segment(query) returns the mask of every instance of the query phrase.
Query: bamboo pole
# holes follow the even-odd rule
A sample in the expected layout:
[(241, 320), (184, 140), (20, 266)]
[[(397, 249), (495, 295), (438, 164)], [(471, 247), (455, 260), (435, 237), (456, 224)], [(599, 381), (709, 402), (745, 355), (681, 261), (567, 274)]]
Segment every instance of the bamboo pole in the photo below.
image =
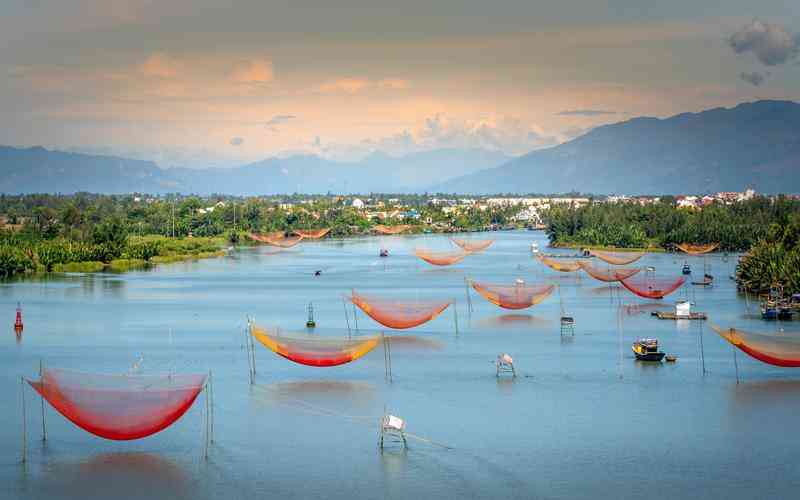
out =
[(457, 337), (459, 333), (458, 320), (457, 305), (457, 301), (454, 297), (453, 304), (454, 317), (455, 331)]
[(736, 381), (737, 385), (740, 383), (737, 354), (737, 349), (736, 347), (732, 345), (733, 354), (734, 358), (735, 369), (736, 377)]
[(470, 315), (473, 311), (473, 309), (471, 299), (469, 291), (469, 282), (468, 278), (464, 277), (465, 287), (465, 295), (467, 303), (468, 308), (468, 312)]
[(700, 333), (699, 337), (700, 337), (701, 356), (702, 374), (705, 375), (706, 373), (705, 363), (704, 358), (704, 342), (703, 338), (704, 336), (704, 332), (702, 322), (698, 322)]
[(357, 333), (358, 333), (359, 330), (357, 320), (357, 315), (356, 306), (354, 302), (352, 303), (353, 309), (354, 327)]
[(252, 362), (253, 384), (255, 381), (255, 377), (257, 372), (256, 368), (255, 347), (252, 332), (248, 330), (248, 336), (250, 344)]
[(20, 376), (20, 390), (22, 406), (22, 463), (26, 463), (27, 459), (27, 422), (26, 411), (25, 388), (25, 384), (24, 377)]
[(348, 313), (347, 311), (345, 298), (343, 297), (342, 296), (343, 309), (345, 317), (347, 323), (348, 333), (348, 339), (351, 335), (351, 330)]
[[(42, 427), (42, 442), (46, 441), (47, 437), (45, 416), (45, 412), (44, 397), (40, 395), (41, 403)], [(40, 368), (39, 373), (43, 391), (44, 391), (44, 375), (43, 377), (44, 370), (43, 366), (43, 362), (40, 358)]]
[(210, 392), (211, 400), (210, 404), (211, 412), (211, 436), (210, 440), (213, 445), (214, 442), (214, 422), (215, 424), (214, 415), (214, 393), (213, 374), (211, 370), (209, 370)]

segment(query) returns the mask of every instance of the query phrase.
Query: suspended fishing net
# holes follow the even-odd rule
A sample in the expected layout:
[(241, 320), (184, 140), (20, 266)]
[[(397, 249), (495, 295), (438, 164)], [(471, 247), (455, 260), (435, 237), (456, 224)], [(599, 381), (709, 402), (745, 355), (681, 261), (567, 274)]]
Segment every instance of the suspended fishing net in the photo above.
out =
[(640, 276), (621, 280), (620, 283), (627, 289), (636, 295), (644, 298), (655, 299), (660, 299), (668, 295), (676, 290), (685, 283), (684, 277), (672, 278), (657, 278), (650, 276)]
[(475, 282), (471, 282), (472, 287), (481, 295), (490, 302), (502, 308), (516, 310), (530, 307), (539, 303), (549, 296), (555, 288), (555, 285), (527, 285), (520, 280), (512, 285), (503, 285)]
[(398, 234), (404, 232), (412, 226), (406, 225), (387, 226), (383, 225), (374, 225), (373, 230), (381, 234), (390, 235)]
[(595, 267), (588, 262), (581, 261), (579, 264), (582, 269), (595, 279), (606, 282), (614, 282), (629, 278), (634, 275), (640, 272), (641, 268), (617, 268), (603, 269)]
[(323, 228), (325, 229), (311, 230), (295, 230), (294, 234), (303, 238), (310, 239), (318, 239), (322, 238), (328, 234), (331, 229), (329, 228)]
[(251, 333), (255, 339), (277, 354), (293, 362), (309, 366), (326, 367), (341, 365), (351, 362), (365, 355), (377, 346), (381, 338), (377, 336), (351, 338), (343, 337), (327, 337), (298, 333), (286, 333), (277, 329), (269, 330), (251, 324)]
[(470, 240), (450, 238), (452, 242), (467, 252), (472, 253), (479, 252), (484, 250), (493, 244), (494, 240), (489, 239), (485, 240)]
[(354, 291), (348, 298), (366, 314), (379, 323), (387, 327), (395, 329), (405, 329), (415, 327), (434, 319), (450, 305), (450, 301), (432, 300), (413, 302), (363, 296)]
[(130, 440), (142, 438), (157, 433), (177, 421), (191, 406), (204, 386), (207, 375), (179, 375), (145, 376), (89, 374), (56, 369), (45, 369), (39, 381), (28, 380), (29, 384), (62, 415), (79, 427), (97, 436), (113, 440)]
[(418, 257), (432, 265), (443, 266), (451, 265), (459, 262), (465, 258), (468, 254), (467, 252), (438, 252), (425, 249), (416, 249), (414, 254)]
[(282, 248), (289, 248), (293, 247), (305, 238), (302, 236), (297, 236), (295, 237), (290, 237), (278, 239), (266, 239), (264, 242), (270, 245)]
[(596, 250), (589, 250), (590, 254), (602, 260), (607, 263), (614, 265), (625, 265), (630, 264), (640, 259), (645, 253), (621, 252), (608, 252)]
[(574, 260), (566, 260), (554, 259), (546, 257), (542, 255), (538, 255), (537, 258), (545, 265), (554, 270), (561, 272), (574, 272), (580, 269), (581, 267), (579, 262)]
[(767, 334), (750, 332), (734, 328), (725, 329), (712, 324), (711, 327), (723, 338), (733, 345), (757, 360), (771, 365), (783, 367), (800, 367), (800, 336), (791, 334)]
[(279, 240), (285, 238), (285, 233), (282, 231), (274, 231), (276, 232), (264, 233), (260, 234), (252, 233), (248, 233), (248, 235), (252, 240), (257, 241), (263, 243), (268, 243), (273, 240)]
[(683, 244), (677, 244), (676, 247), (682, 251), (688, 254), (693, 255), (699, 255), (711, 252), (715, 250), (719, 245), (719, 243), (714, 243), (710, 244), (698, 245), (685, 243)]

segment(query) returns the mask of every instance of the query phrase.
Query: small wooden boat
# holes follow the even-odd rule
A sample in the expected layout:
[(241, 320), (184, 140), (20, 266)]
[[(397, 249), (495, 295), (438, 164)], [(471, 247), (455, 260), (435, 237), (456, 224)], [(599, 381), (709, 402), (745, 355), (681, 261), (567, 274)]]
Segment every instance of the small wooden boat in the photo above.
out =
[(760, 303), (760, 308), (762, 319), (767, 320), (774, 320), (778, 319), (778, 313), (779, 311), (777, 303), (775, 301), (767, 300)]
[(703, 280), (699, 281), (691, 281), (692, 285), (705, 286), (713, 286), (713, 281), (714, 277), (712, 275), (708, 274), (704, 274), (704, 276)]
[(691, 268), (689, 264), (687, 263), (688, 264), (684, 264), (682, 268), (682, 273), (683, 275), (687, 275), (691, 274)]
[(664, 359), (668, 362), (675, 362), (677, 361), (677, 357), (673, 355), (666, 355)]
[(644, 361), (660, 362), (664, 358), (665, 353), (658, 350), (658, 339), (639, 339), (633, 343), (632, 348), (637, 360)]
[(532, 254), (537, 254), (539, 253), (539, 249), (538, 244), (534, 242), (535, 243), (531, 243), (530, 249)]
[(379, 257), (388, 257), (389, 255), (389, 251), (386, 249), (381, 248), (379, 252)]

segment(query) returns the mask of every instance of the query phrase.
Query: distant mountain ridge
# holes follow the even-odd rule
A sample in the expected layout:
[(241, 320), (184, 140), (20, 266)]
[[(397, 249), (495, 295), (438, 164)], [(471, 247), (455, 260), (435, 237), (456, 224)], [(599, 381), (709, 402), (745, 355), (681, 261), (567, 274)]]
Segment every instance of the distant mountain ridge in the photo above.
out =
[(800, 193), (800, 104), (790, 101), (758, 101), (738, 105), (732, 108), (717, 108), (695, 113), (684, 113), (663, 119), (642, 117), (599, 127), (567, 143), (529, 153), (498, 167), (456, 178), (433, 187), (433, 191), (461, 193), (554, 193), (576, 191), (604, 194), (673, 194), (741, 190), (748, 185), (763, 193)]
[(417, 192), (467, 172), (475, 172), (504, 163), (512, 158), (501, 152), (482, 150), (439, 149), (396, 157), (376, 152), (357, 162), (338, 162), (311, 155), (297, 155), (286, 158), (272, 158), (235, 168), (194, 169), (182, 168), (162, 169), (153, 162), (110, 156), (51, 151), (41, 147), (17, 148), (0, 146), (0, 193), (59, 193), (68, 194), (81, 191), (113, 194), (137, 192), (154, 193), (178, 192), (207, 195), (212, 193), (246, 195), (276, 194), (297, 192), (312, 193), (341, 192)]

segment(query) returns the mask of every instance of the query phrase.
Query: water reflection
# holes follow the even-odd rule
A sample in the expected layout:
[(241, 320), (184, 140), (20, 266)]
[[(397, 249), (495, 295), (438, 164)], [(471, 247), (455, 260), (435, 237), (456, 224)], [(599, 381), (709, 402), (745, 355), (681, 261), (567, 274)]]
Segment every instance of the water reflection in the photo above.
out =
[(747, 373), (741, 373), (741, 384), (731, 384), (730, 388), (731, 394), (731, 400), (735, 409), (759, 412), (771, 407), (786, 409), (790, 407), (800, 407), (800, 380), (769, 380), (747, 381)]
[(444, 345), (442, 342), (417, 336), (409, 335), (394, 335), (385, 337), (390, 341), (391, 349), (398, 349), (406, 351), (433, 350), (441, 350)]
[(101, 453), (84, 461), (55, 463), (47, 466), (42, 478), (36, 482), (34, 489), (40, 490), (40, 498), (120, 499), (139, 498), (195, 498), (196, 496), (183, 468), (167, 458), (154, 454), (138, 452)]
[(553, 321), (542, 317), (528, 314), (504, 314), (482, 319), (476, 324), (482, 327), (524, 326), (526, 325), (531, 326), (547, 327), (554, 325)]

